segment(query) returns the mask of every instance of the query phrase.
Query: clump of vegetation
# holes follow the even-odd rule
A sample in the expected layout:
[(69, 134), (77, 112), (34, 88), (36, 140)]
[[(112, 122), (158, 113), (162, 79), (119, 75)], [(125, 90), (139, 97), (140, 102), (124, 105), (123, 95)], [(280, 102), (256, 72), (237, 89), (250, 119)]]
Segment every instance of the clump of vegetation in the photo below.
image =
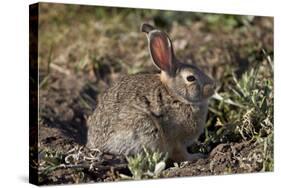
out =
[(46, 149), (40, 151), (39, 154), (39, 170), (40, 174), (46, 175), (47, 174), (54, 170), (56, 168), (63, 163), (64, 163), (64, 159), (65, 157), (63, 153), (59, 151), (55, 151), (48, 148), (44, 148)]
[(165, 168), (166, 166), (167, 154), (160, 153), (156, 151), (157, 152), (154, 152), (150, 151), (145, 148), (144, 147), (144, 152), (132, 157), (127, 157), (128, 165), (128, 167), (132, 174), (131, 178), (127, 176), (123, 176), (123, 178), (144, 179), (152, 178), (156, 178), (160, 177), (161, 173)]
[(38, 162), (39, 182), (40, 184), (44, 182), (46, 178), (50, 173), (56, 169), (63, 163), (64, 163), (64, 155), (62, 152), (53, 150), (49, 148), (45, 148), (41, 150), (40, 149), (38, 156)]
[(273, 61), (269, 55), (264, 51), (264, 61), (256, 62), (255, 66), (248, 70), (238, 78), (238, 76), (231, 72), (231, 78), (219, 92), (214, 95), (214, 99), (210, 106), (210, 116), (206, 133), (205, 146), (213, 144), (232, 142), (238, 142), (249, 141), (258, 145), (256, 146), (263, 148), (261, 153), (263, 153), (262, 160), (263, 165), (262, 170), (267, 171), (273, 170)]

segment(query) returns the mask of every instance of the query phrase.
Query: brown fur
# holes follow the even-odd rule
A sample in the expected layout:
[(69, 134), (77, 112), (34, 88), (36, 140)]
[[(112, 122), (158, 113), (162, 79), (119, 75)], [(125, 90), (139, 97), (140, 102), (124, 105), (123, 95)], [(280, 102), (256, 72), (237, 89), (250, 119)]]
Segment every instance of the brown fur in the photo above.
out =
[[(173, 65), (166, 70), (162, 70), (161, 74), (144, 74), (124, 76), (105, 92), (99, 99), (97, 108), (87, 121), (89, 128), (87, 146), (91, 148), (98, 148), (105, 152), (116, 154), (133, 155), (143, 151), (143, 146), (154, 151), (167, 152), (171, 160), (178, 161), (192, 160), (198, 158), (199, 155), (194, 154), (192, 155), (187, 152), (186, 147), (192, 144), (199, 136), (203, 132), (207, 111), (207, 100), (211, 95), (213, 91), (213, 81), (195, 66), (182, 64), (175, 59), (170, 60), (166, 59), (154, 63), (161, 66), (163, 62)], [(164, 46), (166, 52), (170, 54), (165, 57), (175, 57), (171, 48), (169, 51), (169, 46)], [(191, 82), (186, 81), (186, 76), (192, 75), (197, 79)], [(161, 53), (157, 55), (164, 57)]]

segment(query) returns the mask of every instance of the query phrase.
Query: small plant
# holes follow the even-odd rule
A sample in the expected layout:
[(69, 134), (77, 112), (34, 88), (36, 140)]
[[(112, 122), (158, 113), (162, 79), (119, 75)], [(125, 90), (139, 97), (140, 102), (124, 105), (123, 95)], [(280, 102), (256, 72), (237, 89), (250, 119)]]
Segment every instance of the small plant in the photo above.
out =
[[(145, 148), (144, 147), (144, 152), (132, 157), (127, 157), (128, 165), (128, 167), (131, 172), (133, 176), (131, 177), (134, 179), (138, 179), (155, 178), (159, 177), (161, 173), (165, 168), (166, 166), (167, 154), (161, 154), (163, 153), (149, 151)], [(128, 178), (130, 177), (125, 177)]]
[(54, 170), (64, 162), (64, 156), (62, 152), (52, 150), (48, 148), (44, 149), (39, 152), (39, 173), (43, 175), (46, 175)]

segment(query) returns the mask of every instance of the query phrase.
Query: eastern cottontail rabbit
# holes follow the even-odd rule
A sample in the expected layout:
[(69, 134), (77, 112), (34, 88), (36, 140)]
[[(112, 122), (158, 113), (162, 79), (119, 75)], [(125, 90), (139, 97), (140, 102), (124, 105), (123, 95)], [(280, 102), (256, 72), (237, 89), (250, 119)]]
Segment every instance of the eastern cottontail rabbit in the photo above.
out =
[(91, 148), (98, 148), (103, 151), (115, 154), (132, 155), (142, 152), (144, 147), (154, 151), (167, 152), (170, 159), (177, 162), (196, 159), (198, 154), (189, 154), (187, 151), (187, 146), (191, 145), (199, 136), (203, 131), (207, 112), (208, 98), (214, 93), (214, 82), (205, 74), (194, 65), (186, 64), (181, 63), (175, 56), (171, 41), (166, 33), (157, 29), (152, 26), (144, 23), (140, 29), (147, 34), (150, 54), (155, 65), (161, 70), (161, 74), (143, 74), (127, 76), (123, 77), (103, 94), (93, 114), (88, 118), (88, 137), (87, 146)]

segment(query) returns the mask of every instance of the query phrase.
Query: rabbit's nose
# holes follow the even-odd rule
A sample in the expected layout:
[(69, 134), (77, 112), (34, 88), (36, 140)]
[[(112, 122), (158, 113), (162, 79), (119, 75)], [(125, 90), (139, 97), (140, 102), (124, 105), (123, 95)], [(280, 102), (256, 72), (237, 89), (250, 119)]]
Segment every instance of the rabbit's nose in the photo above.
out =
[(209, 84), (206, 84), (203, 88), (203, 96), (206, 98), (210, 97), (214, 94), (215, 90), (215, 84), (213, 83)]

